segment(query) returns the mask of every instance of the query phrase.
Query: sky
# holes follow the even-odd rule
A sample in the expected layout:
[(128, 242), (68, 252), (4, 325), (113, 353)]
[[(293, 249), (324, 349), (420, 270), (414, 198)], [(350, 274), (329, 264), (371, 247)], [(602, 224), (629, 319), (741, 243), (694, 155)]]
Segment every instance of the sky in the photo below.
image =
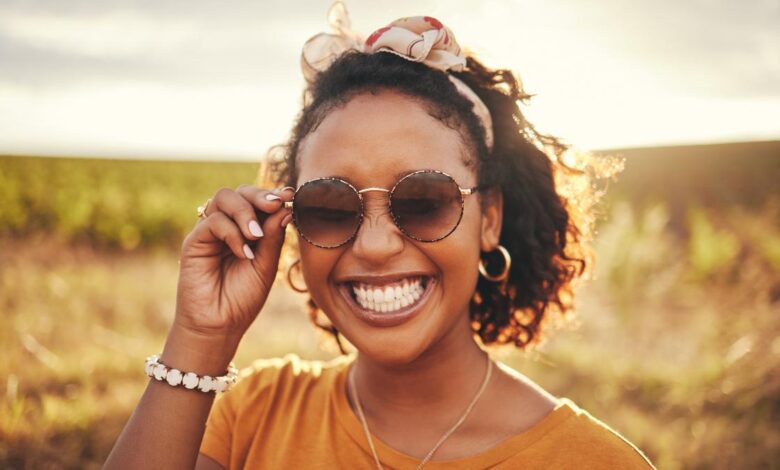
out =
[[(20, 154), (187, 159), (258, 160), (268, 147), (285, 141), (300, 106), (303, 84), (299, 64), (301, 46), (311, 35), (328, 30), (326, 15), (331, 0), (216, 1), (212, 0), (0, 0), (0, 154)], [(521, 78), (527, 91), (535, 95), (524, 111), (537, 128), (587, 150), (645, 146), (780, 139), (780, 0), (403, 0), (346, 1), (354, 29), (364, 37), (398, 17), (418, 15), (434, 16), (450, 27), (460, 44), (477, 52), (491, 66), (513, 69)]]

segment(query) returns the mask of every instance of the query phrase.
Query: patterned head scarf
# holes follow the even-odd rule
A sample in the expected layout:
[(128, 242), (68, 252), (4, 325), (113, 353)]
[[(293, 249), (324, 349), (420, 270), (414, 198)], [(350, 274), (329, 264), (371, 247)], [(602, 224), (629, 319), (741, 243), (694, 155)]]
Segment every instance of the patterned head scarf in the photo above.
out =
[[(462, 71), (466, 64), (466, 59), (451, 30), (435, 18), (424, 16), (400, 18), (373, 32), (365, 41), (351, 29), (351, 24), (345, 5), (338, 0), (331, 7), (328, 13), (328, 21), (334, 33), (320, 33), (312, 37), (304, 44), (301, 57), (301, 66), (304, 77), (308, 84), (312, 84), (317, 74), (325, 70), (340, 56), (348, 50), (355, 50), (367, 53), (388, 52), (414, 62), (419, 62), (442, 71)], [(459, 92), (473, 103), (473, 109), (485, 128), (487, 148), (491, 149), (493, 145), (493, 132), (492, 121), (489, 110), (482, 100), (464, 82), (449, 73), (448, 77)]]

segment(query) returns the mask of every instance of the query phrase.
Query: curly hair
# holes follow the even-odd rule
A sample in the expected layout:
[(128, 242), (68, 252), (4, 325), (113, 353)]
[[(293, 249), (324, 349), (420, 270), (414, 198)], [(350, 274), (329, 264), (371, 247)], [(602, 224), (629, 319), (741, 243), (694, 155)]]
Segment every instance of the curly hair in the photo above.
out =
[[(368, 54), (352, 50), (337, 59), (304, 93), (304, 104), (287, 143), (273, 148), (261, 167), (260, 179), (263, 184), (295, 186), (297, 178), (297, 156), (302, 140), (317, 127), (331, 111), (344, 105), (356, 95), (392, 89), (419, 101), (431, 115), (458, 132), (473, 157), (479, 186), (501, 191), (503, 198), (503, 218), (500, 242), (512, 256), (509, 278), (499, 284), (480, 277), (470, 304), (471, 329), (484, 345), (511, 344), (523, 349), (540, 342), (545, 324), (551, 316), (572, 316), (574, 291), (577, 281), (587, 278), (594, 259), (590, 247), (595, 204), (603, 192), (594, 184), (597, 179), (610, 176), (621, 169), (614, 162), (598, 161), (589, 153), (575, 151), (559, 139), (539, 133), (525, 118), (519, 107), (532, 96), (526, 94), (518, 77), (510, 70), (489, 68), (469, 53), (464, 72), (450, 72), (468, 85), (488, 106), (493, 122), (494, 144), (492, 150), (486, 148), (484, 127), (472, 109), (472, 103), (460, 94), (444, 72), (385, 53)], [(308, 302), (310, 318), (315, 325), (333, 334), (340, 349), (344, 352), (336, 327), (322, 322), (318, 308), (311, 298)], [(492, 253), (482, 253), (483, 260), (490, 270)]]

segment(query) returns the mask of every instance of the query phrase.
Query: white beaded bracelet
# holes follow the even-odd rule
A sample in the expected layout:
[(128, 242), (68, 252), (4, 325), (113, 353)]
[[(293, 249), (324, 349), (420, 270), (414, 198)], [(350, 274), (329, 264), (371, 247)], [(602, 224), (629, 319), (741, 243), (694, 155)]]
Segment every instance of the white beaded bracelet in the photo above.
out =
[(206, 375), (200, 376), (192, 372), (183, 372), (174, 368), (170, 368), (159, 362), (159, 355), (152, 355), (147, 358), (145, 362), (145, 371), (146, 375), (160, 381), (164, 381), (173, 386), (183, 385), (187, 389), (197, 389), (205, 393), (211, 392), (220, 393), (229, 390), (237, 380), (238, 370), (232, 362), (229, 364), (227, 374), (219, 377), (213, 377)]

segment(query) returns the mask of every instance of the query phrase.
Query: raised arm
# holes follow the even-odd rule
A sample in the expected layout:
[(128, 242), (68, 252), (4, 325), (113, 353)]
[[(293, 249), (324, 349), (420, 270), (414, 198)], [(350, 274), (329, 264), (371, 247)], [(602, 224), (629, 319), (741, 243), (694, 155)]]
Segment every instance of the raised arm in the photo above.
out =
[[(159, 361), (169, 367), (212, 377), (224, 375), (243, 335), (264, 305), (275, 278), (286, 223), (290, 218), (288, 209), (283, 208), (283, 202), (291, 200), (292, 190), (268, 192), (245, 184), (234, 191), (226, 188), (220, 189), (207, 206), (205, 215), (183, 242), (177, 290), (176, 314)], [(198, 453), (207, 420), (215, 395), (150, 379), (144, 394), (116, 443), (105, 464), (105, 469), (194, 468), (221, 468), (216, 462)]]

